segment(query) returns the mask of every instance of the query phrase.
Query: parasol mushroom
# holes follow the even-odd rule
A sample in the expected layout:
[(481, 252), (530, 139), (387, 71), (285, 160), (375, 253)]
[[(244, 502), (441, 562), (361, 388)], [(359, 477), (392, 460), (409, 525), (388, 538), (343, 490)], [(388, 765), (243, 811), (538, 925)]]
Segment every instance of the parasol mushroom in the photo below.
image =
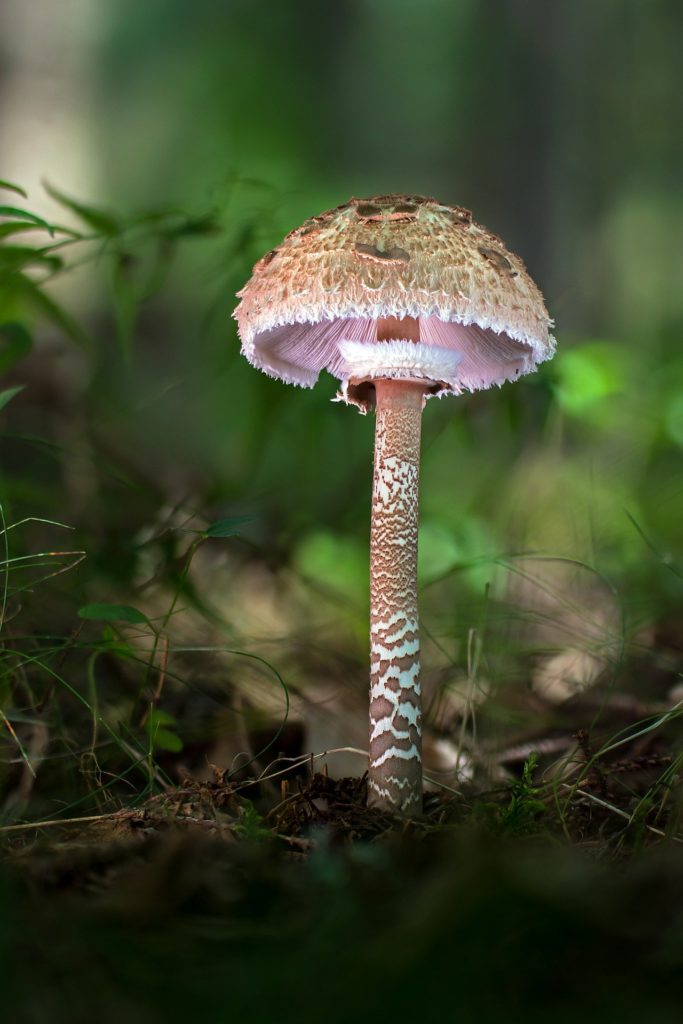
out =
[(517, 378), (553, 355), (555, 345), (543, 299), (519, 258), (505, 249), (501, 240), (473, 221), (468, 210), (423, 197), (398, 194), (352, 200), (303, 223), (256, 264), (251, 278), (238, 295), (241, 300), (235, 312), (244, 356), (272, 378), (311, 388), (324, 368), (341, 381), (338, 399), (376, 413), (370, 568), (371, 624), (371, 662), (369, 770), (369, 803), (409, 815), (422, 811), (420, 660), (417, 593), (417, 553), (419, 454), (422, 409), (427, 398), (486, 388)]

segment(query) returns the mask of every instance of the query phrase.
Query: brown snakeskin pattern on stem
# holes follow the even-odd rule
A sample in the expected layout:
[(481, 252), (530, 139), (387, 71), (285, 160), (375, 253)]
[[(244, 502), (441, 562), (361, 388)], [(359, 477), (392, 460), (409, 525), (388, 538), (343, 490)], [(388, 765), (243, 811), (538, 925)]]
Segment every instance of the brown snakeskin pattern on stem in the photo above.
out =
[(379, 380), (375, 383), (377, 408), (371, 532), (371, 562), (370, 577), (371, 619), (370, 630), (371, 652), (370, 731), (369, 754), (369, 804), (413, 815), (422, 811), (421, 709), (417, 579), (417, 547), (420, 440), (424, 385), (392, 380)]

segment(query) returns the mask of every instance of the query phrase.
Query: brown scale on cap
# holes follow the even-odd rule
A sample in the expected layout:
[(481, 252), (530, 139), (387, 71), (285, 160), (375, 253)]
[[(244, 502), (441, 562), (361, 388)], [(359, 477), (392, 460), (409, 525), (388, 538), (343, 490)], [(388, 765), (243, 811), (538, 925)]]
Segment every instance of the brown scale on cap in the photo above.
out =
[(488, 260), (493, 266), (513, 276), (517, 274), (508, 258), (499, 251), (488, 247), (480, 247), (479, 251), (484, 258)]
[(410, 258), (409, 253), (405, 250), (395, 246), (385, 251), (378, 245), (356, 242), (354, 248), (356, 253), (363, 257), (365, 257), (382, 262), (395, 260), (407, 262)]
[(384, 212), (383, 208), (379, 205), (374, 203), (360, 203), (355, 206), (355, 211), (358, 216), (365, 219), (382, 219)]

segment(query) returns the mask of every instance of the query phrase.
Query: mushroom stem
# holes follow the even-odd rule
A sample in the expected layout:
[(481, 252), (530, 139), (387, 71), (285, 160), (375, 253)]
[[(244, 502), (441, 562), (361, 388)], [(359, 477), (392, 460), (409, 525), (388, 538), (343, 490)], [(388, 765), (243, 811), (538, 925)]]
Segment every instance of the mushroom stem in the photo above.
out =
[(369, 804), (409, 814), (422, 812), (421, 703), (417, 585), (417, 559), (420, 431), (426, 386), (414, 381), (376, 379), (376, 420), (371, 532), (370, 593), (371, 687), (370, 691)]

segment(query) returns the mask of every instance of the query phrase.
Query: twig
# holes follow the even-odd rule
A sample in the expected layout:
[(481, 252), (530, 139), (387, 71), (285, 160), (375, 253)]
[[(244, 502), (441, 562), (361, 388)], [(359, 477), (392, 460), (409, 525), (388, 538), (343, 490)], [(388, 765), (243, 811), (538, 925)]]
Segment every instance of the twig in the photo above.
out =
[(59, 819), (29, 823), (18, 824), (7, 826), (0, 826), (0, 833), (17, 832), (30, 830), (47, 828), (62, 825), (79, 824), (110, 819), (118, 817), (123, 818), (135, 816), (135, 812), (130, 810), (119, 810), (105, 814), (82, 817)]

